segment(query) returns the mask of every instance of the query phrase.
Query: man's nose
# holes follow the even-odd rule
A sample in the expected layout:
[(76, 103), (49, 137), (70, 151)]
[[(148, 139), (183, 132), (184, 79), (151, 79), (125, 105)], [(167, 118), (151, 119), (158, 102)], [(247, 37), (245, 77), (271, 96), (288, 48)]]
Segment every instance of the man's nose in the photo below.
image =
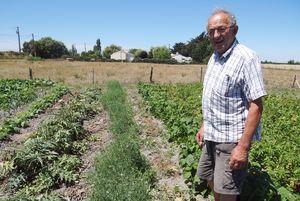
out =
[(216, 38), (220, 37), (220, 34), (218, 30), (214, 30), (213, 37)]

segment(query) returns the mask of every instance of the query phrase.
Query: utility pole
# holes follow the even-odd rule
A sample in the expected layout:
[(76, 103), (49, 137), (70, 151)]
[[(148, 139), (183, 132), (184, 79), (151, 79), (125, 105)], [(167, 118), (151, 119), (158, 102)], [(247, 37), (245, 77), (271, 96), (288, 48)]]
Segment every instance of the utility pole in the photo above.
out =
[(35, 45), (34, 34), (32, 33), (33, 46), (34, 54), (35, 58), (36, 56), (36, 50)]
[(84, 43), (85, 53), (86, 51), (86, 43)]
[(21, 53), (21, 49), (20, 40), (19, 27), (15, 27), (17, 28), (16, 31), (16, 32), (18, 36), (19, 52), (20, 53)]

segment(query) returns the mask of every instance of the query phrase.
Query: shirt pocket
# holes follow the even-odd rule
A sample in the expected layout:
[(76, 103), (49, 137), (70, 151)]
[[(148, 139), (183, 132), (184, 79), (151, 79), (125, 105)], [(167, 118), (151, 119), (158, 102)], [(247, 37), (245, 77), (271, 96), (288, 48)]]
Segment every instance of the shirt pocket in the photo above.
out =
[(212, 93), (210, 101), (211, 105), (214, 110), (224, 114), (230, 115), (231, 114), (236, 115), (239, 109), (239, 108), (242, 104), (241, 99), (237, 96), (225, 96), (218, 91), (212, 90)]
[(217, 85), (216, 85), (214, 89), (215, 93), (216, 93), (220, 96), (231, 98), (237, 98), (239, 94), (240, 89), (239, 88), (236, 82), (230, 75), (226, 74), (223, 76), (221, 76), (219, 80)]

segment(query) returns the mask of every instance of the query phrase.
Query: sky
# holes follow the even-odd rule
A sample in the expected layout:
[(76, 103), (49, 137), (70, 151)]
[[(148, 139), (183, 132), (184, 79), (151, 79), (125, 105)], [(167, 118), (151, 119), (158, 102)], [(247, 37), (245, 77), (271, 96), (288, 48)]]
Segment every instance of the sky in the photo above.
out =
[(0, 51), (18, 51), (18, 40), (15, 27), (19, 27), (21, 43), (31, 40), (33, 32), (35, 41), (48, 36), (65, 44), (69, 50), (73, 43), (78, 51), (91, 50), (100, 37), (102, 50), (107, 46), (114, 44), (120, 46), (124, 49), (136, 48), (148, 50), (152, 47), (163, 46), (172, 47), (175, 43), (182, 42), (186, 43), (206, 30), (207, 19), (214, 9), (221, 8), (227, 9), (236, 15), (239, 30), (237, 36), (239, 42), (254, 50), (260, 57), (262, 61), (285, 62), (291, 60), (300, 61), (300, 0), (194, 0), (75, 0), (0, 0)]

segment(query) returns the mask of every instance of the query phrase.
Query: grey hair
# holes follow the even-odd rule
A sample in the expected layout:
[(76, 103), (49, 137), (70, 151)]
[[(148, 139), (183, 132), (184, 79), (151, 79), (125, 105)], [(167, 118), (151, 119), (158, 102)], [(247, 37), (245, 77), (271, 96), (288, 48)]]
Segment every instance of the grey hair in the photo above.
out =
[[(207, 24), (208, 22), (211, 18), (212, 17), (217, 14), (222, 13), (223, 13), (229, 16), (230, 26), (236, 26), (237, 24), (237, 23), (235, 15), (227, 10), (218, 8), (219, 9), (215, 9), (212, 13), (210, 17), (208, 19)], [(208, 23), (207, 26), (208, 28)]]

